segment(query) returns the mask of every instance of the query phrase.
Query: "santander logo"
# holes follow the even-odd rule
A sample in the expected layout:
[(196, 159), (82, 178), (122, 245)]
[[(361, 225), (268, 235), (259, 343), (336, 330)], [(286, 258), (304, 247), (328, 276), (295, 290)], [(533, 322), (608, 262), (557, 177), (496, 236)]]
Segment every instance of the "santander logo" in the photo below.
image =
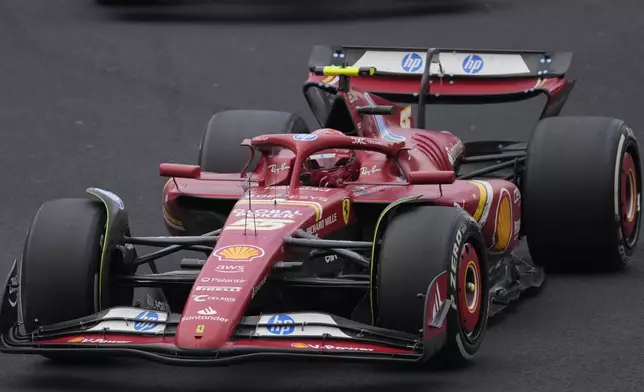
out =
[(217, 313), (218, 312), (211, 308), (213, 307), (208, 307), (206, 308), (201, 310), (197, 312), (198, 314), (203, 315), (216, 315)]

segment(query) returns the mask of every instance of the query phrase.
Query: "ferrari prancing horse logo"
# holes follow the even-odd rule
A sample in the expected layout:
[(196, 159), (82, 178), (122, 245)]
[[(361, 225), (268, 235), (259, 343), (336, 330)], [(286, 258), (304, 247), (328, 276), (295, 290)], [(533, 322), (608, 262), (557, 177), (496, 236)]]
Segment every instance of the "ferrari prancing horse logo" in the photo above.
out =
[(345, 225), (347, 225), (349, 220), (350, 214), (350, 199), (346, 198), (342, 200), (342, 210), (343, 218)]

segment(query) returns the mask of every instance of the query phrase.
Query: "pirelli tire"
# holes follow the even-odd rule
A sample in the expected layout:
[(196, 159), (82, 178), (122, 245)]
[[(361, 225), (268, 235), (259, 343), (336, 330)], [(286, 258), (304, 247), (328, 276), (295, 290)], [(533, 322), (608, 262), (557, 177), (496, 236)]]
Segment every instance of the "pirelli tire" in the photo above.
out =
[(534, 262), (550, 271), (585, 272), (602, 272), (623, 269), (630, 263), (639, 238), (641, 219), (641, 166), (639, 149), (634, 132), (621, 120), (601, 117), (557, 117), (541, 120), (537, 125), (529, 142), (525, 167), (521, 185), (523, 196), (523, 225), (529, 249)]
[[(472, 360), (479, 350), (485, 334), (489, 313), (489, 294), (488, 271), (484, 241), (477, 223), (465, 212), (457, 208), (432, 206), (401, 206), (387, 225), (383, 234), (372, 283), (375, 287), (372, 300), (375, 310), (376, 326), (417, 334), (424, 330), (425, 316), (425, 296), (433, 280), (441, 274), (445, 276), (447, 290), (441, 295), (443, 302), (450, 298), (455, 301), (446, 318), (446, 343), (430, 363), (449, 367), (460, 366)], [(467, 273), (477, 282), (472, 295), (468, 292)]]
[(204, 133), (200, 147), (198, 162), (203, 171), (222, 173), (240, 173), (249, 157), (247, 147), (239, 146), (244, 139), (249, 139), (266, 134), (288, 134), (311, 133), (304, 119), (295, 114), (284, 112), (260, 110), (231, 110), (217, 113), (213, 115)]

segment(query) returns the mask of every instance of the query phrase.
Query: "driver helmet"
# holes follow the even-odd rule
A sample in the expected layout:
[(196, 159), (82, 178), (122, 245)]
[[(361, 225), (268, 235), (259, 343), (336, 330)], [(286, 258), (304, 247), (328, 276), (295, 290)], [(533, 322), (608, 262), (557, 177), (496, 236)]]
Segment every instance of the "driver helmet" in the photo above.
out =
[[(309, 156), (303, 163), (305, 171), (311, 173), (311, 185), (316, 186), (340, 185), (342, 183), (350, 180), (357, 169), (352, 166), (356, 166), (355, 152), (350, 149), (328, 149), (319, 151)], [(331, 129), (320, 129), (311, 133), (317, 135), (338, 135), (345, 136), (342, 132)]]

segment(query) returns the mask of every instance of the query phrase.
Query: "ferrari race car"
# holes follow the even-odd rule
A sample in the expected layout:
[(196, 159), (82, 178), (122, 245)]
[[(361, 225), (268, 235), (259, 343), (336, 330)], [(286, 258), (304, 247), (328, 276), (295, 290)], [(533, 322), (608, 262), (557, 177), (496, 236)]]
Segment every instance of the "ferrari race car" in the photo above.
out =
[[(641, 165), (638, 145), (633, 131), (618, 119), (593, 117), (557, 117), (574, 83), (565, 78), (572, 54), (529, 51), (376, 48), (319, 46), (314, 48), (304, 94), (321, 127), (312, 132), (301, 117), (289, 113), (248, 110), (225, 111), (212, 116), (202, 140), (197, 164), (160, 164), (160, 175), (169, 179), (163, 188), (162, 213), (171, 237), (133, 237), (124, 202), (110, 191), (89, 187), (90, 198), (53, 200), (42, 205), (29, 228), (21, 260), (15, 262), (7, 279), (0, 311), (0, 351), (11, 354), (37, 354), (56, 359), (119, 356), (137, 356), (168, 364), (213, 365), (253, 359), (293, 358), (397, 361), (411, 363), (461, 364), (472, 359), (481, 347), (489, 318), (525, 294), (539, 292), (547, 270), (614, 270), (626, 267), (637, 244), (640, 225)], [(512, 140), (465, 142), (450, 132), (425, 130), (426, 108), (437, 102), (507, 102), (530, 98), (543, 93), (549, 98), (528, 142)], [(158, 272), (155, 260), (180, 251), (188, 252), (176, 271)], [(526, 241), (530, 256), (520, 257), (516, 251)], [(153, 253), (141, 254), (140, 246), (161, 247)]]

